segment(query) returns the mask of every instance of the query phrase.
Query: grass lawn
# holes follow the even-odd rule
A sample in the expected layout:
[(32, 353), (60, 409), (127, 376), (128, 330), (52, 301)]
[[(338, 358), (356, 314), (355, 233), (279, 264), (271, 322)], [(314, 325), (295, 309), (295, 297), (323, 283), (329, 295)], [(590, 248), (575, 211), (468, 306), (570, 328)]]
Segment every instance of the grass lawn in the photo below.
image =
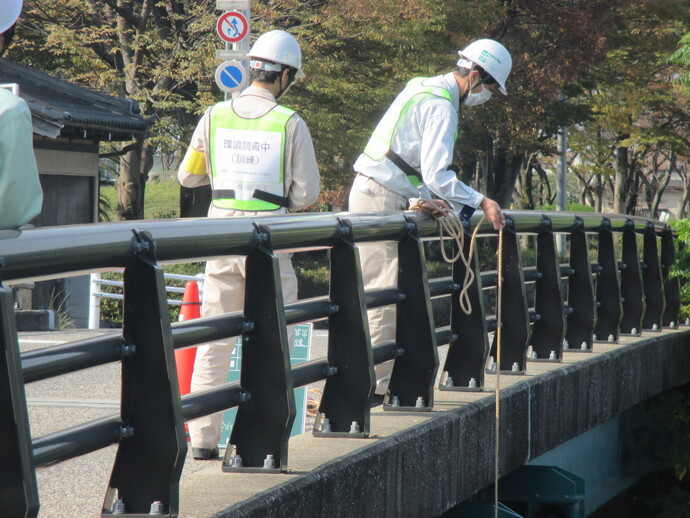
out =
[[(180, 187), (175, 177), (172, 177), (146, 183), (145, 196), (144, 215), (145, 219), (158, 219), (175, 218), (179, 217), (179, 193)], [(103, 207), (110, 218), (110, 221), (117, 221), (116, 209), (117, 205), (117, 194), (114, 186), (102, 186), (100, 190), (102, 198), (106, 199), (110, 208)]]

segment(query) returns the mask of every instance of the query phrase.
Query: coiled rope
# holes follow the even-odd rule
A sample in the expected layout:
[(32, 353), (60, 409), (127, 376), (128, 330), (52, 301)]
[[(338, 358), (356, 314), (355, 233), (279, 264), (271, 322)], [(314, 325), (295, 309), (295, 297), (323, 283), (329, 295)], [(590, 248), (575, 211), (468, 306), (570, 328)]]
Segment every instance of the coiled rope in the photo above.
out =
[[(459, 296), (460, 309), (467, 315), (471, 314), (472, 306), (469, 294), (469, 289), (476, 278), (472, 264), (473, 252), (477, 233), (486, 216), (483, 216), (477, 224), (471, 236), (470, 245), (467, 258), (464, 254), (465, 233), (463, 224), (458, 215), (454, 211), (443, 207), (431, 200), (420, 198), (409, 209), (426, 214), (438, 221), (441, 252), (445, 261), (452, 264), (461, 259), (465, 269), (465, 275)], [(446, 237), (454, 240), (458, 251), (454, 257), (448, 257), (443, 244)]]

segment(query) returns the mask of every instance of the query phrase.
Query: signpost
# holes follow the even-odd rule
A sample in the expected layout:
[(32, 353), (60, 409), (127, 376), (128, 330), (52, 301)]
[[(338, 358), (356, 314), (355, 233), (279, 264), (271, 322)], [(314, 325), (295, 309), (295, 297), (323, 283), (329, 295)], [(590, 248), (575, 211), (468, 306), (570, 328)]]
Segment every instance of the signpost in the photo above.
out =
[[(293, 340), (294, 348), (290, 359), (293, 366), (309, 360), (310, 356), (312, 329), (314, 324), (308, 323), (295, 325)], [(291, 432), (291, 436), (304, 433), (307, 401), (307, 386), (294, 389), (296, 408), (296, 417)], [(230, 382), (239, 380), (241, 371), (242, 343), (241, 337), (238, 337), (234, 350), (231, 357), (231, 362), (226, 381)], [(222, 423), (219, 447), (225, 448), (229, 440), (237, 410), (233, 408), (224, 412)]]

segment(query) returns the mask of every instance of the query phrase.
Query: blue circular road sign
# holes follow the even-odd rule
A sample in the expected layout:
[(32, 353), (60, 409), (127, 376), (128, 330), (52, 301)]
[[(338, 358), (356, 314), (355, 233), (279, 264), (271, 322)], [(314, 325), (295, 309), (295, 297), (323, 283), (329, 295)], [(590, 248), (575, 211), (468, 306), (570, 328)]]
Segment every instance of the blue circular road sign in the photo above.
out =
[(215, 81), (219, 88), (225, 92), (231, 93), (242, 89), (247, 79), (247, 73), (241, 62), (237, 61), (226, 61), (219, 65), (215, 74)]

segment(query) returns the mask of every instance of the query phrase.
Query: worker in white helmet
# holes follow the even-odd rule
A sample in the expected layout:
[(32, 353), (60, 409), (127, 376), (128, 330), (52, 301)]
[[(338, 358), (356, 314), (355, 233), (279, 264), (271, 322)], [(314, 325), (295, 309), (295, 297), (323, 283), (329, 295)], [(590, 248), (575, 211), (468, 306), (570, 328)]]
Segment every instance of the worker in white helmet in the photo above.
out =
[(0, 8), (0, 56), (2, 56), (12, 40), (16, 23), (22, 9), (23, 0), (2, 0), (2, 8)]
[[(394, 101), (377, 126), (364, 151), (353, 165), (357, 173), (349, 197), (349, 210), (353, 212), (391, 211), (407, 209), (410, 199), (438, 197), (435, 203), (442, 207), (457, 210), (467, 217), (478, 207), (498, 231), (506, 222), (499, 205), (460, 181), (451, 166), (458, 125), (458, 112), (461, 106), (474, 106), (487, 102), (495, 90), (507, 96), (506, 81), (512, 68), (512, 59), (506, 48), (495, 40), (483, 39), (474, 42), (458, 53), (457, 66), (447, 74), (429, 78), (413, 78)], [(360, 245), (360, 256), (365, 287), (371, 289), (397, 285), (397, 242)], [(395, 306), (388, 306), (368, 311), (372, 344), (377, 344), (395, 339)], [(376, 366), (377, 384), (372, 406), (383, 401), (392, 368), (392, 362)]]
[[(26, 102), (16, 94), (21, 85), (4, 85), (0, 89), (0, 229), (15, 229), (24, 226), (36, 217), (41, 211), (43, 197), (33, 147), (33, 130), (31, 114)], [(22, 0), (0, 0), (3, 4), (0, 8), (0, 57), (5, 53), (13, 37), (16, 23), (22, 8)]]
[[(311, 136), (306, 124), (297, 113), (277, 103), (297, 78), (303, 77), (300, 46), (293, 36), (283, 30), (275, 30), (264, 34), (257, 39), (248, 54), (250, 61), (250, 84), (237, 99), (219, 103), (206, 110), (193, 135), (191, 143), (178, 172), (179, 182), (186, 187), (195, 187), (211, 183), (213, 200), (208, 212), (209, 217), (242, 217), (271, 214), (279, 214), (306, 208), (315, 203), (320, 192), (320, 178)], [(245, 257), (229, 257), (207, 262), (203, 293), (202, 316), (207, 317), (242, 310), (244, 302), (245, 272)], [(191, 392), (212, 388), (226, 381), (235, 339), (198, 346), (191, 385)], [(189, 425), (193, 457), (197, 459), (217, 459), (223, 413), (192, 420)], [(284, 302), (297, 301), (297, 281), (289, 254), (278, 254)], [(290, 331), (287, 338), (292, 343)]]

